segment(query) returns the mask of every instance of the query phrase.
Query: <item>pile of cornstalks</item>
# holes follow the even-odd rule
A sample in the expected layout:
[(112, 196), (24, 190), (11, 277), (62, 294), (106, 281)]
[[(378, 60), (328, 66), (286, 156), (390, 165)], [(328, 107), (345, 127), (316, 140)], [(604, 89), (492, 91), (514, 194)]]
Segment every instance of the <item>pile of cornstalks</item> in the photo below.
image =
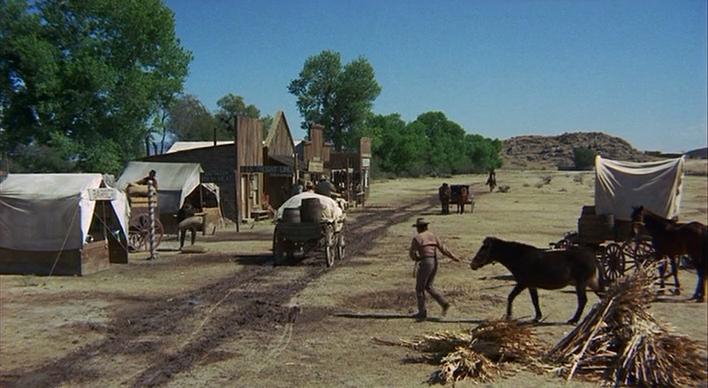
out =
[(543, 345), (538, 341), (528, 325), (522, 325), (515, 321), (488, 321), (473, 329), (469, 332), (459, 333), (442, 332), (424, 336), (413, 340), (385, 341), (378, 339), (373, 339), (378, 343), (408, 347), (426, 354), (421, 357), (409, 358), (409, 361), (418, 361), (434, 363), (439, 365), (439, 369), (434, 372), (429, 379), (430, 383), (445, 383), (458, 381), (464, 379), (471, 379), (477, 382), (490, 382), (503, 373), (514, 368), (509, 364), (513, 363), (519, 367), (538, 367)]
[(706, 366), (700, 345), (696, 341), (670, 333), (668, 328), (659, 324), (647, 310), (654, 297), (655, 268), (651, 267), (634, 273), (619, 279), (579, 325), (553, 348), (546, 357), (548, 361), (561, 365), (556, 371), (568, 380), (578, 373), (589, 379), (599, 379), (619, 385), (662, 386), (691, 385), (706, 380)]

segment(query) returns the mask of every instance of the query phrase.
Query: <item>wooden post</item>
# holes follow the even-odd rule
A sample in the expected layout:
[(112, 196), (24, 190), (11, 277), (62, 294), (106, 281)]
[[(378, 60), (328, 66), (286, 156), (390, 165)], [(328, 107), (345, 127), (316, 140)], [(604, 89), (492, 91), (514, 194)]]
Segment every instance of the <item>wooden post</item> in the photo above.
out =
[(147, 181), (148, 191), (148, 204), (149, 226), (148, 232), (149, 256), (148, 260), (152, 260), (157, 258), (156, 250), (155, 231), (155, 200), (154, 196), (157, 194), (151, 179)]
[(346, 171), (345, 169), (346, 177), (346, 188), (347, 202), (350, 206), (351, 204), (351, 195), (352, 191), (351, 184), (351, 177), (349, 172), (350, 166), (350, 160), (347, 156), (346, 163)]
[(239, 138), (238, 134), (239, 128), (239, 117), (234, 115), (234, 133), (235, 155), (235, 200), (236, 222), (237, 222), (236, 226), (237, 232), (240, 232), (240, 227), (242, 216), (240, 209), (241, 202), (240, 201), (241, 197), (240, 193), (241, 189), (241, 174), (240, 169), (241, 167), (239, 151)]

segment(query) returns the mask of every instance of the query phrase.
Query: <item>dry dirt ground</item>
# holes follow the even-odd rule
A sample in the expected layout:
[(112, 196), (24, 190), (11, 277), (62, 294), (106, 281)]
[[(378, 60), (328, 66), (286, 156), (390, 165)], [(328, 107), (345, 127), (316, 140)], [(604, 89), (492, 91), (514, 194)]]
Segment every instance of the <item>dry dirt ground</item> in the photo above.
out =
[[(0, 276), (0, 386), (257, 386), (280, 387), (302, 386), (403, 387), (424, 385), (435, 366), (403, 362), (412, 352), (404, 348), (376, 345), (371, 338), (408, 338), (436, 331), (469, 329), (482, 320), (500, 318), (513, 283), (499, 264), (472, 272), (468, 265), (443, 260), (435, 284), (454, 303), (447, 317), (437, 317), (439, 310), (434, 304), (428, 309), (433, 319), (418, 324), (408, 316), (415, 312), (414, 281), (407, 248), (414, 231), (410, 224), (421, 214), (432, 221), (431, 228), (456, 252), (469, 260), (487, 235), (544, 246), (576, 228), (581, 205), (592, 204), (594, 181), (591, 173), (499, 171), (498, 184), (512, 187), (508, 193), (484, 193), (484, 176), (457, 176), (447, 182), (472, 184), (477, 197), (473, 214), (441, 216), (435, 198), (440, 179), (400, 180), (374, 183), (369, 206), (349, 211), (347, 258), (326, 270), (323, 259), (313, 256), (287, 266), (272, 267), (270, 252), (273, 225), (260, 223), (239, 233), (224, 231), (198, 240), (209, 252), (202, 254), (178, 254), (174, 239), (162, 242), (159, 260), (147, 261), (144, 254), (131, 255), (131, 263), (85, 277)], [(681, 271), (682, 296), (661, 296), (650, 310), (662, 321), (672, 324), (677, 333), (687, 335), (705, 344), (708, 336), (707, 305), (687, 302), (695, 284), (694, 272)], [(560, 291), (539, 291), (545, 322), (535, 327), (536, 333), (551, 346), (573, 328), (564, 323), (575, 311), (575, 296), (570, 288)], [(690, 175), (686, 181), (681, 219), (707, 222), (707, 177)], [(521, 372), (496, 381), (495, 386), (559, 386), (565, 383), (555, 376)], [(516, 298), (514, 316), (530, 320), (532, 309), (527, 291)], [(595, 386), (588, 382), (574, 381), (571, 386)], [(586, 312), (597, 299), (592, 293)]]

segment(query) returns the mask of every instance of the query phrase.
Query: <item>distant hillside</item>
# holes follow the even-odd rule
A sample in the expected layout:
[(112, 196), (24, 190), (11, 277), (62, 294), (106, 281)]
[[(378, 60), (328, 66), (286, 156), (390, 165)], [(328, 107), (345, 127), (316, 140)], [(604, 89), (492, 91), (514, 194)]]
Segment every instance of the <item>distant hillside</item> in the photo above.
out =
[(551, 169), (574, 166), (573, 149), (581, 147), (589, 148), (606, 158), (627, 161), (646, 161), (652, 158), (632, 147), (628, 142), (623, 139), (598, 132), (578, 132), (574, 133), (567, 133), (557, 136), (517, 136), (503, 141), (502, 156), (506, 168), (546, 168)]
[(708, 159), (708, 148), (704, 147), (704, 148), (697, 149), (690, 151), (686, 152), (685, 154), (688, 158), (697, 159)]

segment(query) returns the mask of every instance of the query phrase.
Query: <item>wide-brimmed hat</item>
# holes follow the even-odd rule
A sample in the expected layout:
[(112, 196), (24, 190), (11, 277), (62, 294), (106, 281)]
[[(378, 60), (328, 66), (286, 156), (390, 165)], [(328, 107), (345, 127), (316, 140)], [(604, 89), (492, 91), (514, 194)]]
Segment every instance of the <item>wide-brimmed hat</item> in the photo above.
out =
[(416, 223), (411, 226), (415, 227), (422, 226), (427, 226), (430, 222), (427, 221), (423, 218), (417, 218)]

